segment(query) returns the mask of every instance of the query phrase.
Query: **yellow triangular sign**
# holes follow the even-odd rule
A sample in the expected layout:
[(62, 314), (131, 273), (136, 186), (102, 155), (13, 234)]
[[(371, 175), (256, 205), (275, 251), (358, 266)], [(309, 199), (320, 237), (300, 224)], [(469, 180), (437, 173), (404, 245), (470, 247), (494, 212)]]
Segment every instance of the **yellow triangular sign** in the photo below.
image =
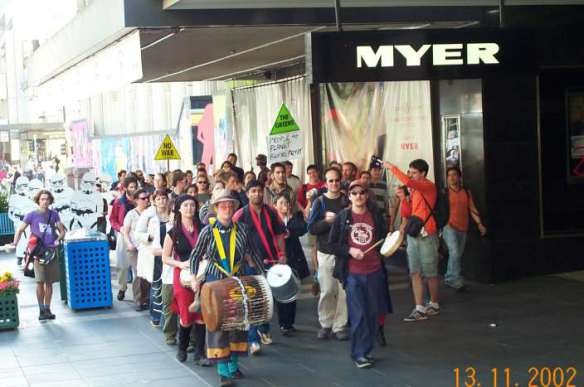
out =
[(168, 135), (166, 135), (162, 143), (155, 156), (155, 160), (181, 160), (180, 154), (173, 143), (171, 137)]

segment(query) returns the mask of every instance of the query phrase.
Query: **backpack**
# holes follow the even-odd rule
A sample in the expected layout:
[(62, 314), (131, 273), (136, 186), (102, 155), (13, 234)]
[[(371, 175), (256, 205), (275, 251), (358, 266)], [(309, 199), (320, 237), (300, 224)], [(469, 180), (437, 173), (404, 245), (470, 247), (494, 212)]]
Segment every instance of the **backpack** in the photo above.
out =
[[(434, 210), (434, 214), (437, 226), (440, 229), (444, 228), (448, 224), (450, 212), (449, 195), (449, 187), (438, 190), (437, 195), (437, 201)], [(470, 196), (469, 192), (466, 188), (462, 188), (465, 192), (469, 201), (470, 201)]]
[(436, 223), (438, 229), (442, 229), (448, 224), (450, 211), (449, 202), (449, 195), (448, 188), (445, 188), (437, 190), (437, 200), (434, 209), (434, 215)]

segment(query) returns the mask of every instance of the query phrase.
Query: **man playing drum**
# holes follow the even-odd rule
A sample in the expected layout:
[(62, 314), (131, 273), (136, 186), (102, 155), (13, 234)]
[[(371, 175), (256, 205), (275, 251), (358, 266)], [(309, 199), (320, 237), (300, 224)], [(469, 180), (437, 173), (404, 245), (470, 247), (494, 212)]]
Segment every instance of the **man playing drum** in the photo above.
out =
[[(228, 190), (223, 190), (223, 192), (216, 195), (212, 204), (217, 216), (215, 222), (206, 226), (202, 229), (195, 247), (191, 255), (190, 264), (191, 273), (193, 277), (193, 289), (198, 292), (202, 286), (201, 280), (195, 280), (195, 274), (202, 275), (207, 283), (233, 277), (238, 277), (251, 266), (263, 272), (263, 262), (249, 241), (248, 229), (245, 225), (231, 220), (238, 203)], [(219, 330), (212, 332), (207, 329), (207, 352), (208, 358), (216, 362), (221, 386), (229, 386), (233, 384), (233, 379), (238, 379), (244, 377), (238, 367), (238, 356), (247, 354), (248, 347), (247, 338), (249, 333), (245, 330), (237, 330), (229, 331)], [(205, 259), (209, 260), (203, 273), (199, 273), (199, 267)]]
[[(236, 212), (233, 218), (234, 221), (244, 223), (250, 231), (250, 241), (256, 250), (260, 253), (263, 258), (268, 260), (268, 267), (275, 263), (286, 263), (284, 236), (286, 229), (275, 210), (264, 203), (264, 188), (258, 180), (252, 180), (247, 185), (246, 190), (249, 200), (249, 204)], [(251, 327), (249, 341), (251, 354), (257, 353), (260, 349), (260, 339), (263, 344), (271, 344), (270, 327), (268, 323), (256, 327)], [(291, 307), (291, 305), (279, 305), (277, 310), (281, 313), (283, 307), (285, 315)]]
[(367, 368), (374, 365), (369, 355), (373, 348), (378, 331), (377, 319), (379, 315), (391, 312), (391, 300), (379, 249), (374, 247), (376, 242), (385, 238), (387, 230), (387, 224), (380, 211), (371, 211), (367, 206), (368, 194), (367, 188), (361, 180), (354, 180), (349, 187), (351, 207), (343, 210), (336, 217), (329, 234), (329, 243), (338, 262), (335, 268), (334, 276), (342, 283), (346, 290), (351, 336), (351, 356), (357, 368)]

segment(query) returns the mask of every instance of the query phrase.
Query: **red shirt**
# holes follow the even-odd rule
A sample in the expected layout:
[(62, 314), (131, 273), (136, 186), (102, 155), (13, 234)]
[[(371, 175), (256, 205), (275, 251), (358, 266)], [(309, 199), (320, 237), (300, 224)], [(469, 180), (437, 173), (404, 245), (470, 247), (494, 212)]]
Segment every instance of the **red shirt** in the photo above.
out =
[(474, 206), (472, 197), (469, 191), (463, 188), (457, 191), (451, 188), (449, 188), (448, 196), (450, 209), (449, 220), (448, 224), (455, 229), (461, 232), (467, 232), (469, 225), (469, 209)]
[[(364, 214), (358, 214), (352, 211), (352, 222), (348, 240), (349, 248), (353, 247), (363, 251), (365, 251), (376, 242), (375, 237), (375, 226), (372, 214), (367, 210)], [(349, 259), (349, 269), (350, 273), (359, 274), (369, 274), (377, 271), (381, 269), (381, 259), (377, 247), (366, 253), (362, 261), (352, 258)]]
[[(324, 182), (321, 181), (316, 184), (307, 183), (302, 185), (298, 191), (297, 196), (297, 200), (301, 207), (301, 210), (305, 208), (307, 204), (306, 193), (315, 188), (319, 190), (325, 186)], [(315, 199), (314, 196), (313, 199)]]

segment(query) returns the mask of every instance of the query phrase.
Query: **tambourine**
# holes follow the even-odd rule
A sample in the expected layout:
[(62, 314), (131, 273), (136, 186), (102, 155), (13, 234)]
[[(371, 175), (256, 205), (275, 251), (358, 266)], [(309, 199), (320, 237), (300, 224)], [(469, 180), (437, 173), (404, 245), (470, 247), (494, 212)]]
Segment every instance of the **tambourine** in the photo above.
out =
[(383, 256), (389, 256), (395, 253), (395, 251), (399, 248), (403, 241), (404, 235), (401, 231), (396, 231), (392, 233), (388, 233), (385, 239), (380, 240), (363, 252), (365, 254), (382, 244), (380, 251)]
[(388, 234), (384, 241), (384, 242), (380, 250), (381, 254), (386, 257), (390, 256), (396, 252), (401, 245), (403, 241), (404, 235), (400, 230)]

